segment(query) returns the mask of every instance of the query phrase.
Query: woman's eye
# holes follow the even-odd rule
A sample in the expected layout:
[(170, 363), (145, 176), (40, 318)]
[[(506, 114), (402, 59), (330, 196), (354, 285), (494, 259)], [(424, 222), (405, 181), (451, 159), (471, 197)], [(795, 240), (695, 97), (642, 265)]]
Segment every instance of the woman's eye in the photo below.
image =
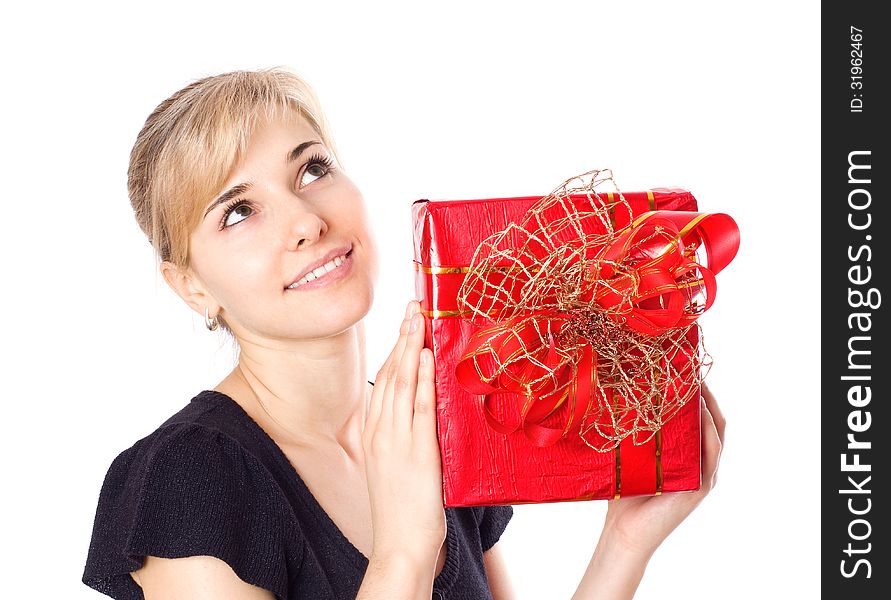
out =
[(223, 227), (228, 227), (240, 222), (251, 215), (254, 211), (247, 203), (242, 203), (235, 206), (226, 212), (223, 222)]
[[(326, 157), (324, 158), (318, 157), (312, 159), (308, 164), (302, 175), (301, 174), (300, 186), (303, 187), (323, 177), (330, 172), (332, 165), (331, 159)], [(306, 180), (308, 176), (310, 179)]]

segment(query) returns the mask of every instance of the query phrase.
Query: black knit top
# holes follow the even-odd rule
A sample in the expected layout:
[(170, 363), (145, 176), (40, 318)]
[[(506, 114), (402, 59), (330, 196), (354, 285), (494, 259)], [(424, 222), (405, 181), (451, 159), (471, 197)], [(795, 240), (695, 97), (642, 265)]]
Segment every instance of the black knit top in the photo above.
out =
[[(207, 555), (224, 560), (242, 580), (270, 591), (279, 599), (355, 599), (369, 561), (342, 533), (310, 492), (282, 451), (233, 399), (217, 391), (203, 391), (158, 429), (118, 456), (113, 462), (102, 485), (83, 581), (95, 589), (117, 599), (143, 600), (142, 590), (128, 574), (141, 567), (146, 555), (170, 558)], [(474, 600), (491, 599), (481, 554), (497, 542), (514, 512), (510, 506), (447, 508), (446, 563), (433, 583), (434, 600)]]

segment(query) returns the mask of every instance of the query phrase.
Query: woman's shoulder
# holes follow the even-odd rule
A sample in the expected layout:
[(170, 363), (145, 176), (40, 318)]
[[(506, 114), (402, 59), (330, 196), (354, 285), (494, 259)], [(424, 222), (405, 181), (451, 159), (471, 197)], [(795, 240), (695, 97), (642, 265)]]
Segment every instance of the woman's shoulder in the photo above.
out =
[(192, 398), (190, 402), (150, 433), (119, 454), (109, 467), (100, 495), (100, 512), (104, 507), (138, 503), (143, 506), (156, 502), (169, 506), (173, 500), (186, 504), (204, 496), (203, 505), (217, 501), (234, 504), (238, 501), (253, 504), (261, 493), (265, 504), (284, 503), (280, 488), (279, 465), (260, 429), (232, 399), (218, 392), (206, 390)]
[(139, 568), (145, 555), (168, 557), (210, 555), (228, 562), (247, 581), (280, 582), (289, 562), (299, 559), (301, 534), (277, 479), (262, 458), (264, 449), (240, 408), (229, 398), (206, 390), (148, 435), (119, 454), (110, 465), (100, 492), (84, 581), (99, 590), (106, 585), (130, 587), (131, 582), (126, 574)]
[(120, 453), (112, 464), (110, 472), (119, 469), (133, 470), (141, 467), (162, 466), (170, 463), (183, 467), (205, 460), (218, 460), (240, 454), (253, 456), (258, 454), (258, 447), (262, 447), (262, 442), (252, 429), (250, 419), (238, 405), (226, 395), (211, 390), (204, 390), (195, 396), (181, 409), (165, 421), (153, 431)]
[[(262, 444), (247, 422), (249, 418), (234, 401), (217, 392), (206, 390), (192, 398), (190, 402), (150, 433), (116, 456), (108, 470), (100, 495), (100, 511), (105, 507), (137, 503), (141, 505), (152, 504), (154, 497), (180, 500), (187, 503), (197, 494), (213, 494), (231, 501), (234, 494), (274, 486), (273, 478), (260, 456), (263, 450)], [(247, 488), (248, 479), (252, 485)]]

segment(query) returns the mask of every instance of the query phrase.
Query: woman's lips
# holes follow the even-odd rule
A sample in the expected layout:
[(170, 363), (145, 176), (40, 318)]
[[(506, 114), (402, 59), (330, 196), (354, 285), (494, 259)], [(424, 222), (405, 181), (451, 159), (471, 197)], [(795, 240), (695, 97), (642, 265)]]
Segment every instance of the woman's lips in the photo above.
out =
[[(321, 288), (340, 280), (347, 276), (351, 270), (353, 264), (352, 249), (341, 257), (336, 257), (323, 266), (316, 269), (285, 289), (288, 291), (295, 291)], [(325, 269), (324, 274), (316, 275), (320, 269)], [(305, 280), (310, 276), (314, 277), (309, 280)]]

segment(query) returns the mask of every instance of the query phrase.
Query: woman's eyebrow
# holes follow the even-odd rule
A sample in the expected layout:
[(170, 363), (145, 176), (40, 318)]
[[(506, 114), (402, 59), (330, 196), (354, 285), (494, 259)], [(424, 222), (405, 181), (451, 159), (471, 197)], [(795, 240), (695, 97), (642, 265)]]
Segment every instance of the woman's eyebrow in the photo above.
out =
[(204, 214), (204, 218), (217, 206), (228, 201), (233, 198), (246, 192), (252, 187), (252, 183), (241, 183), (231, 188), (216, 199), (209, 205)]
[(311, 146), (317, 144), (321, 144), (321, 140), (310, 140), (302, 143), (289, 152), (287, 159), (289, 163), (297, 160), (304, 151)]

